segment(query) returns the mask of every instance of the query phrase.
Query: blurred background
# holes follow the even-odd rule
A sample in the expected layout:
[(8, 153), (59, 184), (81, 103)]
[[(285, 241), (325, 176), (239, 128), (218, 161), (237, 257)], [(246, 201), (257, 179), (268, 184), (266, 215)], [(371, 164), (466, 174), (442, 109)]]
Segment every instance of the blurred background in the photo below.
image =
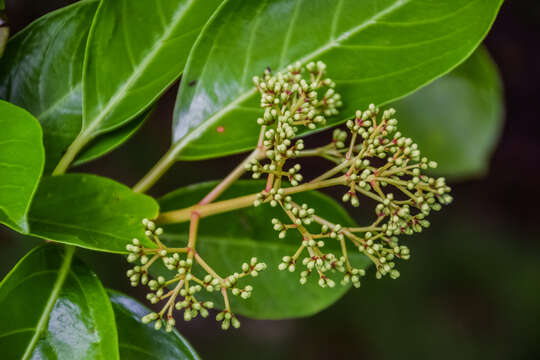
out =
[[(179, 329), (204, 359), (321, 359), (363, 358), (368, 359), (540, 359), (540, 250), (538, 218), (540, 211), (540, 142), (536, 139), (540, 126), (536, 106), (540, 97), (540, 3), (536, 0), (513, 0), (505, 3), (485, 43), (500, 69), (505, 89), (506, 119), (499, 142), (491, 158), (489, 170), (484, 177), (451, 182), (455, 203), (432, 217), (433, 226), (427, 231), (410, 239), (408, 244), (414, 254), (409, 262), (401, 265), (401, 278), (397, 281), (367, 277), (361, 289), (350, 292), (335, 305), (313, 317), (280, 321), (260, 321), (244, 319), (242, 328), (223, 333), (213, 319), (192, 321), (188, 324), (180, 322)], [(172, 107), (175, 91), (174, 87), (164, 96), (152, 118), (127, 144), (107, 156), (76, 170), (108, 176), (132, 186), (168, 148)], [(177, 163), (165, 179), (152, 190), (152, 194), (160, 195), (181, 186), (206, 180), (222, 178), (243, 156), (196, 163)], [(86, 259), (94, 267), (105, 286), (122, 290), (142, 300), (144, 295), (129, 287), (123, 276), (127, 263), (119, 256), (88, 253)], [(13, 33), (44, 13), (73, 2), (56, 0), (17, 0), (7, 1)], [(0, 231), (0, 277), (4, 276), (25, 252), (41, 241), (21, 237), (3, 227)], [(328, 139), (329, 133), (323, 132), (310, 139), (310, 145)], [(361, 218), (360, 210), (352, 216)]]

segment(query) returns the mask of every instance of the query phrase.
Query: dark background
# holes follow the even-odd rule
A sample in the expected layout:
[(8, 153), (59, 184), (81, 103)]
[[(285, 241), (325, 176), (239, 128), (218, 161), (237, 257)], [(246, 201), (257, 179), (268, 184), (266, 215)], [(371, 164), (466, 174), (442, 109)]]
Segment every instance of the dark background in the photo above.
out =
[[(398, 281), (367, 279), (361, 289), (352, 291), (332, 307), (311, 318), (277, 321), (257, 321), (244, 319), (241, 329), (224, 333), (212, 319), (180, 323), (179, 329), (205, 359), (338, 359), (347, 358), (382, 359), (540, 359), (540, 254), (538, 213), (540, 209), (539, 159), (540, 147), (536, 137), (540, 127), (537, 114), (540, 96), (540, 2), (536, 0), (510, 0), (505, 3), (493, 28), (485, 42), (500, 69), (505, 86), (506, 120), (500, 141), (492, 157), (489, 173), (483, 178), (453, 183), (455, 203), (433, 218), (433, 227), (408, 241), (414, 257), (401, 267), (402, 276)], [(76, 170), (105, 175), (132, 186), (168, 148), (174, 88), (164, 96), (153, 117), (133, 139), (110, 155)], [(235, 156), (219, 160), (176, 164), (165, 179), (151, 191), (157, 196), (180, 186), (200, 181), (221, 178), (243, 157)], [(106, 286), (122, 290), (141, 298), (142, 294), (128, 287), (123, 274), (126, 264), (120, 256), (86, 253), (86, 259), (95, 269)], [(14, 32), (48, 11), (66, 5), (73, 1), (45, 0), (7, 0), (7, 7)], [(0, 232), (0, 277), (4, 276), (25, 252), (40, 241), (21, 237), (3, 228)], [(324, 133), (309, 141), (313, 144), (329, 135)]]

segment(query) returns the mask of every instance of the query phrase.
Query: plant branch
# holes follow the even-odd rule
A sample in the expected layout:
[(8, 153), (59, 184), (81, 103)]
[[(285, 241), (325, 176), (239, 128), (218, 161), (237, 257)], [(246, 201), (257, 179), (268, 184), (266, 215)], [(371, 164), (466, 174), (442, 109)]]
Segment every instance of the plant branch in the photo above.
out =
[[(178, 150), (173, 147), (162, 157), (146, 175), (133, 186), (133, 191), (143, 193), (152, 187), (170, 168), (177, 160)], [(243, 166), (254, 158), (259, 158), (265, 153), (262, 145), (265, 128), (264, 125), (261, 129), (258, 140), (257, 148), (238, 166), (209, 194), (200, 202), (210, 202), (219, 196), (229, 186), (242, 175), (245, 171)]]
[(134, 192), (144, 193), (154, 185), (169, 169), (176, 161), (176, 152), (171, 149), (154, 165), (154, 166), (133, 188)]
[(221, 280), (219, 281), (223, 282), (223, 278), (218, 275), (204, 260), (198, 253), (195, 253), (194, 257), (197, 262), (207, 273), (211, 275), (215, 278)]
[(87, 136), (86, 137), (84, 133), (80, 133), (77, 137), (73, 142), (68, 148), (66, 152), (62, 157), (52, 173), (52, 175), (60, 175), (66, 172), (70, 165), (74, 160), (77, 155), (82, 149), (86, 145), (88, 144), (92, 137)]
[(340, 164), (329, 170), (320, 176), (311, 181), (312, 182), (318, 182), (329, 178), (335, 175), (350, 165), (351, 161), (347, 160), (348, 161), (344, 161)]
[[(232, 211), (252, 206), (257, 197), (257, 193), (218, 202), (201, 205), (199, 204), (187, 208), (161, 213), (157, 220), (156, 220), (158, 224), (167, 224), (184, 222), (190, 220), (192, 211), (196, 211), (201, 218)], [(284, 195), (289, 195), (301, 192), (340, 185), (344, 185), (346, 181), (346, 176), (341, 176), (339, 177), (317, 182), (313, 182), (307, 183), (293, 187), (284, 188)]]
[(209, 193), (199, 202), (200, 205), (204, 205), (210, 203), (220, 196), (232, 183), (240, 178), (246, 171), (246, 165), (250, 163), (254, 159), (259, 160), (263, 158), (265, 153), (265, 149), (263, 145), (264, 135), (265, 129), (266, 131), (266, 126), (262, 126), (260, 132), (256, 149), (248, 156), (225, 178)]
[(200, 218), (199, 212), (195, 211), (191, 211), (190, 218), (189, 238), (187, 246), (189, 250), (188, 254), (188, 258), (193, 258), (197, 236), (198, 226)]

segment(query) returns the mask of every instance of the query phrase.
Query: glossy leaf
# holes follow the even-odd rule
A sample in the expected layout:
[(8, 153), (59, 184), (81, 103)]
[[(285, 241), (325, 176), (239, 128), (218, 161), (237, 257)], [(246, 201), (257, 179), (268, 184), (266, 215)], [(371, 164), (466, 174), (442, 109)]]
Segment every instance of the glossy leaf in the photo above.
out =
[(94, 0), (84, 0), (50, 13), (38, 19), (11, 38), (7, 45), (5, 55), (0, 62), (0, 97), (26, 109), (38, 119), (43, 129), (46, 152), (46, 171), (51, 171), (80, 131), (82, 122), (82, 68), (88, 31), (98, 3)]
[(0, 222), (22, 232), (28, 232), (27, 214), (31, 201), (39, 182), (43, 170), (44, 158), (44, 152), (42, 138), (42, 132), (38, 122), (34, 117), (24, 110), (7, 102), (0, 101), (0, 213)]
[(144, 324), (140, 319), (152, 311), (130, 297), (110, 289), (108, 292), (115, 314), (119, 340), (120, 357), (123, 359), (136, 360), (147, 360), (152, 359), (159, 360), (163, 359), (172, 360), (195, 360), (199, 358), (195, 351), (183, 337), (175, 330), (169, 333), (162, 328), (158, 332), (154, 329), (153, 324)]
[(119, 359), (117, 337), (113, 310), (105, 290), (94, 273), (81, 262), (73, 258), (74, 247), (65, 248), (49, 244), (34, 249), (22, 259), (0, 284), (0, 345), (3, 359), (84, 359), (93, 360), (97, 359), (110, 360)]
[(80, 165), (98, 158), (108, 153), (125, 142), (139, 130), (149, 117), (152, 111), (148, 111), (148, 112), (129, 122), (120, 128), (108, 133), (102, 135), (93, 140), (78, 156), (73, 165)]
[[(211, 266), (219, 273), (225, 276), (239, 271), (242, 263), (254, 256), (267, 264), (268, 268), (257, 277), (246, 280), (246, 284), (252, 284), (254, 288), (252, 296), (247, 300), (238, 299), (235, 295), (230, 298), (233, 311), (246, 316), (257, 318), (274, 319), (307, 316), (322, 310), (338, 300), (349, 288), (338, 285), (332, 289), (319, 287), (315, 278), (310, 279), (306, 285), (299, 285), (299, 272), (291, 273), (277, 269), (282, 257), (286, 255), (293, 255), (302, 239), (293, 232), (284, 239), (279, 239), (276, 232), (272, 229), (271, 218), (276, 217), (285, 221), (286, 217), (281, 210), (267, 205), (256, 208), (249, 208), (201, 219), (197, 244), (197, 250), (205, 260)], [(332, 199), (316, 191), (295, 195), (295, 200), (301, 203), (306, 202), (316, 209), (318, 215), (328, 220), (345, 226), (352, 225), (353, 221), (343, 209)], [(198, 202), (212, 189), (215, 183), (204, 183), (179, 190), (163, 197), (160, 202), (163, 211), (171, 210), (189, 206)], [(264, 183), (257, 181), (239, 181), (224, 193), (223, 199), (259, 192), (264, 188)], [(187, 242), (188, 224), (166, 225), (163, 237), (168, 243), (176, 245)], [(358, 267), (366, 267), (369, 260), (350, 247), (350, 258)], [(324, 250), (340, 248), (336, 240), (335, 244), (328, 243)], [(219, 294), (212, 293), (216, 304), (222, 304)]]
[[(25, 108), (39, 120), (43, 128), (46, 157), (45, 172), (51, 172), (69, 146), (75, 139), (81, 130), (82, 124), (82, 74), (84, 55), (88, 32), (98, 4), (98, 0), (84, 0), (43, 16), (15, 35), (8, 43), (5, 56), (0, 62), (0, 97)], [(83, 150), (75, 164), (81, 164), (108, 153), (121, 144), (137, 131), (145, 120), (145, 115), (141, 115), (121, 128), (93, 139)]]
[(256, 118), (262, 114), (252, 81), (252, 76), (261, 74), (266, 67), (279, 71), (291, 63), (321, 60), (327, 62), (329, 76), (336, 81), (337, 89), (343, 96), (344, 105), (338, 118), (331, 119), (330, 124), (334, 124), (352, 115), (357, 108), (364, 108), (370, 103), (381, 104), (408, 94), (452, 69), (470, 55), (487, 33), (503, 0), (309, 0), (274, 0), (260, 1), (228, 0), (220, 9), (203, 31), (190, 55), (179, 91), (174, 117), (172, 154), (182, 159), (202, 159), (239, 152), (254, 147), (258, 129)]
[(463, 64), (451, 73), (413, 94), (393, 104), (397, 110), (402, 132), (416, 141), (424, 154), (438, 162), (437, 173), (452, 178), (484, 174), (487, 169), (490, 155), (495, 145), (501, 130), (503, 111), (502, 87), (497, 69), (485, 49), (480, 49)]
[(125, 246), (134, 238), (138, 238), (147, 246), (152, 246), (144, 234), (143, 218), (155, 218), (158, 213), (158, 206), (153, 199), (145, 195), (135, 193), (129, 188), (112, 180), (94, 175), (78, 174), (69, 174), (44, 178), (38, 189), (29, 214), (31, 234), (46, 239), (100, 251), (113, 252), (125, 252)]
[(173, 82), (178, 78), (183, 70), (189, 51), (199, 32), (221, 0), (196, 1), (192, 0), (164, 0), (156, 2), (149, 6), (147, 0), (104, 0), (99, 7), (89, 38), (85, 61), (83, 101), (83, 130), (80, 137), (87, 138), (116, 129), (143, 111)]

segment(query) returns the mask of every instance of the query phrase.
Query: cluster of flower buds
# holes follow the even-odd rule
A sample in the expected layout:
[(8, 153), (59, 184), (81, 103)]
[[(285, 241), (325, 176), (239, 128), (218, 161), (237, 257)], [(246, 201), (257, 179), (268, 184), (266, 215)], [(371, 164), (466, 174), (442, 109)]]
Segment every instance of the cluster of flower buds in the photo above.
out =
[(221, 327), (224, 331), (225, 330), (229, 329), (230, 325), (232, 324), (234, 328), (239, 328), (240, 326), (240, 322), (236, 317), (234, 314), (227, 310), (223, 310), (223, 311), (218, 313), (216, 317), (216, 321), (221, 322)]
[(338, 128), (334, 130), (332, 135), (333, 135), (332, 143), (337, 149), (341, 149), (345, 148), (345, 143), (348, 137), (348, 133)]
[(371, 104), (367, 111), (357, 111), (354, 119), (350, 120), (346, 124), (352, 135), (346, 137), (340, 132), (334, 134), (334, 140), (345, 141), (349, 139), (349, 146), (344, 146), (341, 155), (342, 162), (347, 165), (343, 170), (349, 190), (343, 195), (342, 200), (354, 206), (360, 206), (359, 194), (366, 196), (378, 202), (375, 208), (377, 219), (372, 229), (364, 233), (358, 246), (361, 251), (370, 257), (376, 265), (378, 278), (388, 274), (393, 278), (399, 277), (399, 272), (395, 269), (393, 260), (397, 258), (407, 260), (410, 256), (408, 247), (398, 245), (398, 235), (411, 235), (429, 227), (430, 223), (426, 218), (431, 212), (440, 210), (442, 205), (449, 204), (452, 200), (444, 178), (434, 178), (422, 173), (424, 170), (436, 168), (437, 164), (422, 156), (418, 146), (412, 139), (405, 137), (397, 130), (398, 121), (394, 118), (395, 109), (385, 110), (379, 120), (380, 109)]
[[(347, 131), (335, 129), (330, 144), (313, 150), (304, 150), (304, 141), (295, 139), (303, 130), (325, 125), (328, 117), (338, 115), (338, 108), (342, 106), (341, 96), (335, 91), (335, 83), (325, 76), (326, 65), (320, 61), (303, 66), (299, 63), (288, 67), (287, 71), (273, 75), (268, 68), (261, 77), (254, 77), (253, 81), (261, 95), (261, 104), (265, 114), (256, 121), (262, 127), (258, 145), (264, 148), (264, 159), (252, 158), (244, 167), (256, 179), (266, 176), (266, 188), (257, 195), (254, 206), (268, 203), (273, 207), (280, 207), (289, 219), (285, 222), (273, 217), (272, 224), (280, 239), (287, 237), (290, 231), (300, 235), (299, 246), (293, 255), (284, 256), (277, 268), (294, 272), (301, 263), (300, 283), (305, 284), (312, 273), (317, 273), (319, 286), (333, 288), (336, 284), (333, 273), (344, 274), (339, 284), (360, 287), (360, 278), (365, 276), (365, 270), (353, 267), (348, 256), (347, 243), (351, 244), (375, 264), (377, 279), (386, 275), (396, 280), (400, 275), (395, 263), (397, 259), (408, 260), (410, 256), (409, 248), (400, 244), (398, 236), (414, 234), (429, 226), (428, 215), (453, 201), (445, 179), (428, 176), (422, 172), (438, 165), (422, 155), (417, 144), (397, 131), (397, 122), (394, 109), (385, 110), (380, 116), (380, 110), (372, 104), (366, 111), (357, 111), (354, 117), (346, 122)], [(145, 249), (136, 238), (126, 248), (129, 252), (128, 261), (136, 264), (127, 273), (133, 287), (142, 284), (149, 288), (148, 300), (153, 303), (167, 301), (160, 312), (147, 314), (143, 319), (144, 323), (154, 322), (156, 329), (161, 328), (164, 321), (169, 332), (174, 326), (173, 309), (184, 310), (184, 320), (189, 321), (199, 315), (206, 317), (214, 303), (197, 299), (202, 291), (211, 292), (220, 291), (224, 297), (225, 309), (217, 314), (216, 319), (223, 329), (240, 326), (240, 322), (231, 311), (227, 292), (244, 299), (250, 298), (253, 288), (249, 285), (239, 286), (240, 279), (256, 275), (267, 267), (255, 258), (241, 265), (241, 271), (225, 277), (220, 276), (191, 248), (168, 248), (160, 242), (159, 237), (164, 231), (145, 218), (146, 235), (157, 247)], [(371, 225), (363, 227), (342, 227), (318, 216), (308, 204), (297, 205), (290, 194), (330, 186), (344, 186), (348, 188), (341, 199), (355, 207), (361, 205), (360, 196), (375, 202), (376, 219)], [(299, 185), (303, 180), (300, 164), (286, 165), (289, 159), (317, 155), (336, 163), (335, 167), (313, 180), (309, 184)], [(160, 276), (156, 279), (149, 279), (148, 268), (159, 259), (172, 274), (170, 279)], [(198, 264), (205, 273), (202, 278), (195, 276), (192, 270)], [(282, 186), (284, 181), (293, 187)], [(320, 227), (319, 231), (312, 231), (316, 226)]]
[[(337, 114), (337, 108), (342, 106), (341, 96), (335, 92), (335, 84), (330, 78), (325, 78), (326, 66), (322, 61), (315, 63), (311, 61), (305, 68), (299, 63), (289, 66), (286, 71), (273, 75), (270, 69), (266, 69), (262, 78), (255, 76), (253, 80), (261, 95), (261, 106), (265, 111), (263, 116), (257, 120), (259, 125), (271, 125), (278, 122), (283, 126), (277, 128), (277, 132), (288, 138), (293, 138), (296, 132), (293, 128), (301, 124), (313, 130), (318, 124), (323, 125), (327, 122), (325, 117)], [(291, 136), (286, 136), (288, 128), (292, 131)]]
[[(249, 298), (253, 290), (253, 286), (247, 285), (240, 287), (239, 280), (247, 276), (255, 277), (262, 271), (266, 269), (266, 265), (253, 257), (250, 261), (242, 264), (241, 271), (225, 277), (220, 277), (201, 259), (199, 255), (193, 256), (193, 250), (188, 248), (168, 248), (160, 241), (159, 237), (163, 232), (162, 228), (157, 228), (152, 221), (144, 219), (142, 223), (146, 226), (145, 235), (157, 246), (152, 248), (144, 248), (138, 239), (134, 239), (125, 247), (128, 251), (128, 261), (136, 264), (133, 268), (127, 271), (127, 275), (130, 280), (132, 286), (145, 285), (151, 291), (147, 294), (147, 298), (153, 305), (165, 300), (166, 302), (161, 311), (149, 313), (141, 319), (145, 323), (154, 322), (154, 327), (159, 330), (165, 322), (166, 331), (172, 331), (175, 325), (173, 310), (183, 311), (183, 317), (185, 321), (189, 321), (198, 316), (207, 317), (214, 306), (214, 302), (198, 300), (200, 293), (204, 291), (208, 293), (220, 290), (224, 296), (229, 292), (243, 299)], [(216, 320), (222, 323), (222, 329), (228, 329), (230, 324), (237, 328), (240, 324), (228, 306), (228, 299), (225, 303), (227, 308), (216, 316)], [(149, 277), (149, 268), (159, 260), (172, 275), (168, 280), (163, 275), (153, 279)], [(201, 278), (195, 276), (192, 271), (196, 263), (207, 273)]]
[[(342, 196), (343, 201), (355, 207), (360, 205), (361, 197), (376, 201), (375, 211), (377, 218), (371, 226), (360, 228), (344, 228), (336, 224), (328, 230), (327, 221), (323, 219), (321, 233), (311, 234), (306, 227), (317, 219), (313, 216), (315, 211), (306, 204), (296, 206), (290, 196), (286, 196), (282, 183), (283, 177), (293, 186), (298, 186), (303, 179), (299, 172), (301, 167), (297, 164), (287, 171), (284, 166), (287, 159), (301, 156), (304, 149), (304, 143), (293, 139), (299, 134), (299, 126), (307, 126), (309, 130), (324, 122), (323, 117), (336, 114), (341, 102), (331, 80), (321, 80), (325, 69), (324, 63), (306, 65), (311, 78), (305, 79), (302, 75), (304, 71), (299, 64), (290, 68), (287, 73), (273, 76), (268, 70), (262, 79), (254, 78), (255, 83), (262, 96), (261, 105), (265, 110), (264, 116), (257, 121), (263, 128), (264, 146), (267, 151), (267, 159), (250, 161), (246, 166), (254, 178), (267, 177), (267, 188), (257, 195), (254, 206), (267, 203), (274, 207), (280, 205), (293, 223), (287, 224), (276, 218), (272, 219), (273, 229), (279, 233), (279, 238), (285, 238), (291, 229), (298, 230), (302, 238), (300, 246), (294, 255), (284, 257), (278, 269), (295, 271), (301, 256), (306, 256), (301, 262), (306, 268), (301, 274), (300, 282), (304, 284), (312, 271), (319, 274), (319, 285), (333, 287), (336, 283), (326, 275), (329, 270), (345, 273), (341, 283), (345, 285), (351, 283), (356, 287), (360, 286), (360, 277), (366, 273), (363, 269), (354, 269), (347, 256), (345, 241), (350, 241), (363, 254), (370, 258), (375, 265), (377, 279), (387, 275), (394, 279), (399, 277), (399, 271), (395, 267), (395, 259), (407, 260), (410, 256), (409, 249), (398, 243), (398, 236), (414, 234), (429, 226), (429, 222), (426, 218), (432, 210), (439, 211), (442, 205), (451, 203), (450, 189), (443, 178), (433, 178), (422, 171), (435, 168), (437, 164), (422, 156), (417, 144), (397, 131), (398, 122), (395, 118), (395, 109), (390, 109), (382, 112), (372, 104), (366, 111), (357, 111), (353, 119), (345, 122), (349, 132), (339, 129), (334, 130), (331, 143), (311, 153), (321, 155), (337, 164), (335, 171), (328, 176), (323, 176), (323, 180), (333, 177), (343, 179), (338, 184), (349, 188)], [(324, 254), (321, 249), (330, 238), (341, 242), (342, 255)], [(324, 94), (323, 99), (319, 100), (320, 87), (324, 85), (328, 88)]]
[(364, 238), (358, 246), (358, 250), (362, 253), (366, 254), (373, 262), (377, 267), (376, 278), (380, 279), (385, 275), (390, 275), (391, 279), (396, 279), (401, 275), (395, 267), (394, 259), (408, 260), (410, 256), (409, 248), (403, 245), (399, 246), (397, 237), (393, 237), (385, 239), (385, 243), (378, 242), (377, 239), (381, 237), (380, 234), (368, 232), (364, 234)]
[[(303, 140), (294, 140), (303, 128), (312, 129), (325, 125), (328, 117), (338, 114), (338, 108), (342, 105), (341, 96), (334, 91), (335, 83), (330, 79), (325, 77), (326, 65), (320, 61), (316, 63), (309, 63), (304, 67), (299, 63), (289, 66), (286, 72), (273, 75), (268, 68), (262, 77), (254, 77), (254, 82), (261, 95), (261, 106), (264, 110), (264, 115), (256, 121), (263, 127), (263, 140), (262, 144), (266, 150), (265, 159), (261, 160), (254, 159), (245, 166), (246, 170), (251, 171), (253, 178), (258, 179), (264, 174), (276, 178), (279, 186), (283, 177), (293, 186), (297, 186), (304, 178), (300, 172), (301, 166), (297, 164), (285, 169), (286, 161), (297, 156), (304, 148)], [(281, 188), (276, 185), (275, 190)], [(273, 197), (274, 194), (265, 194)]]
[[(252, 159), (246, 166), (246, 170), (251, 171), (253, 179), (258, 179), (264, 174), (275, 174), (279, 173), (275, 170), (277, 169), (276, 164), (272, 163), (262, 164), (256, 159)], [(296, 164), (289, 168), (286, 172), (282, 171), (280, 173), (281, 176), (284, 177), (294, 186), (298, 185), (304, 178), (300, 172), (301, 168), (301, 164)]]
[(359, 277), (365, 274), (364, 270), (352, 268), (345, 252), (338, 256), (330, 252), (326, 253), (322, 251), (328, 241), (336, 243), (336, 240), (342, 242), (346, 239), (341, 232), (342, 228), (340, 225), (334, 225), (331, 229), (325, 224), (320, 227), (320, 233), (313, 233), (308, 230), (311, 224), (315, 225), (316, 221), (315, 210), (306, 204), (296, 205), (289, 196), (280, 203), (292, 223), (286, 224), (276, 218), (272, 219), (274, 230), (279, 231), (279, 238), (285, 238), (288, 229), (294, 229), (303, 237), (299, 247), (292, 256), (284, 256), (278, 267), (279, 270), (288, 270), (290, 273), (295, 271), (300, 258), (305, 256), (300, 263), (306, 268), (300, 274), (300, 284), (305, 284), (312, 273), (316, 273), (319, 277), (318, 284), (322, 287), (335, 287), (335, 282), (329, 274), (334, 273), (343, 273), (344, 276), (340, 284), (345, 285), (352, 281), (353, 286), (360, 287), (360, 282)]
[(300, 284), (305, 284), (310, 276), (313, 272), (317, 273), (319, 277), (318, 284), (322, 287), (329, 287), (331, 288), (335, 286), (335, 281), (331, 278), (330, 273), (343, 273), (344, 275), (340, 283), (345, 286), (350, 282), (356, 287), (360, 287), (360, 277), (365, 275), (365, 270), (353, 268), (344, 254), (339, 257), (332, 253), (322, 253), (321, 248), (325, 246), (325, 242), (321, 239), (332, 239), (329, 232), (312, 235), (318, 239), (306, 239), (302, 240), (301, 245), (293, 256), (284, 256), (278, 267), (280, 271), (287, 270), (294, 273), (299, 259), (303, 254), (306, 249), (307, 255), (302, 259), (301, 264), (306, 268), (300, 274)]

